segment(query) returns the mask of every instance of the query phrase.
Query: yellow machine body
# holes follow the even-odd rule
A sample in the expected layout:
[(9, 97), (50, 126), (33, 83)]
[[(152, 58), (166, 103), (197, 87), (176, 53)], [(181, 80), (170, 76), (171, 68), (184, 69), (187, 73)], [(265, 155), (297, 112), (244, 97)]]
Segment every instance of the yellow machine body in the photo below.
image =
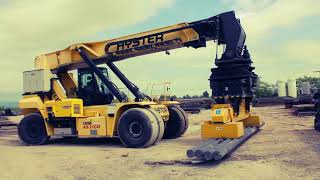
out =
[(230, 104), (218, 104), (212, 105), (211, 113), (212, 115), (211, 120), (204, 122), (201, 126), (201, 134), (202, 138), (206, 139), (213, 138), (231, 138), (233, 139), (242, 137), (244, 134), (244, 129), (247, 127), (261, 127), (263, 122), (261, 120), (259, 116), (252, 115), (251, 111), (245, 111), (245, 104), (243, 100), (240, 106), (239, 113), (234, 113), (234, 110)]
[(201, 132), (202, 138), (206, 139), (213, 138), (238, 138), (244, 135), (244, 127), (242, 122), (238, 122), (220, 123), (213, 123), (210, 121), (205, 121), (203, 125), (202, 123), (201, 130)]
[[(128, 58), (167, 50), (179, 48), (184, 46), (184, 43), (199, 40), (199, 36), (194, 29), (190, 28), (161, 35), (157, 35), (151, 36), (147, 39), (145, 37), (146, 35), (155, 34), (176, 29), (181, 28), (188, 26), (188, 23), (181, 23), (174, 25), (153, 30), (131, 35), (120, 38), (96, 42), (79, 43), (70, 46), (62, 50), (42, 55), (36, 57), (35, 64), (36, 69), (56, 69), (62, 66), (67, 67), (68, 70), (75, 69), (79, 67), (86, 66), (82, 59), (79, 55), (75, 50), (81, 47), (85, 48), (88, 52), (91, 57), (101, 57), (106, 55), (106, 51), (105, 46), (114, 42), (121, 41), (133, 38), (138, 39), (135, 42), (118, 47), (118, 49), (116, 45), (111, 45), (108, 49), (107, 53), (117, 57), (117, 60), (127, 59)], [(138, 51), (135, 50), (130, 53), (118, 53), (119, 49), (124, 52), (138, 47), (145, 47)], [(151, 47), (146, 49), (145, 46)]]
[(233, 119), (233, 110), (230, 105), (231, 104), (214, 104), (216, 105), (212, 105), (211, 111), (212, 113), (212, 122), (221, 123), (227, 123), (232, 121)]
[(78, 118), (76, 124), (76, 128), (78, 131), (78, 136), (107, 136), (107, 121), (109, 120), (104, 117), (88, 117), (86, 118)]
[[(169, 118), (169, 112), (167, 106), (171, 104), (167, 101), (165, 105), (149, 101), (139, 102), (132, 102), (118, 103), (107, 105), (83, 106), (82, 99), (78, 99), (74, 98), (58, 100), (50, 100), (43, 102), (38, 95), (25, 95), (19, 102), (19, 106), (22, 110), (22, 112), (25, 116), (31, 113), (40, 113), (45, 120), (46, 129), (49, 136), (58, 135), (58, 136), (62, 134), (54, 134), (54, 127), (48, 123), (48, 119), (50, 115), (59, 118), (75, 118), (76, 122), (76, 128), (79, 137), (85, 137), (89, 136), (98, 137), (112, 137), (116, 135), (117, 125), (119, 119), (123, 112), (128, 109), (136, 107), (140, 107), (151, 108), (158, 112), (164, 121), (167, 121)], [(176, 102), (173, 101), (172, 104), (176, 106)]]
[(83, 103), (82, 99), (64, 99), (60, 101), (57, 101), (53, 100), (47, 101), (45, 103), (47, 113), (51, 113), (54, 114), (55, 117), (83, 117)]

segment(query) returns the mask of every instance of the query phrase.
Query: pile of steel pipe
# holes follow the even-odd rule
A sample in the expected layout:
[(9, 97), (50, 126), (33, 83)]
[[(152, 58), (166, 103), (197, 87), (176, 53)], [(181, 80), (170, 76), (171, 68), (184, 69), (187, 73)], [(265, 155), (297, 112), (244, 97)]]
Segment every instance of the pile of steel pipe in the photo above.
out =
[(186, 155), (190, 158), (196, 157), (197, 159), (206, 161), (213, 160), (220, 160), (238, 147), (249, 138), (259, 130), (257, 127), (247, 127), (243, 136), (239, 138), (235, 139), (212, 139), (205, 142), (194, 148), (188, 150)]

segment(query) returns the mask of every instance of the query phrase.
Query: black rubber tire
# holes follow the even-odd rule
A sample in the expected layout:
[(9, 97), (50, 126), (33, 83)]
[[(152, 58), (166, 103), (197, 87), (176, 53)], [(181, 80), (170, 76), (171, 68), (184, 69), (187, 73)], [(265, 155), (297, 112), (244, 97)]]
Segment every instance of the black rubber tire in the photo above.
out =
[(119, 119), (119, 121), (117, 129), (118, 135), (120, 139), (124, 146), (131, 148), (144, 148), (154, 144), (158, 136), (159, 131), (158, 124), (155, 118), (150, 111), (147, 110), (142, 108), (133, 108), (124, 112)]
[(314, 121), (314, 126), (315, 130), (320, 132), (320, 118), (316, 116), (315, 120)]
[(161, 135), (159, 134), (160, 130), (159, 123), (156, 115), (152, 113), (149, 109), (140, 109), (148, 116), (152, 126), (152, 132), (153, 132), (152, 136), (149, 141), (144, 147), (148, 147), (155, 144), (156, 143), (158, 138)]
[(154, 144), (158, 142), (163, 138), (165, 126), (164, 127), (164, 122), (160, 114), (155, 110), (151, 108), (148, 108), (150, 109), (146, 109), (152, 113), (152, 114), (156, 119), (158, 124), (158, 128), (159, 130), (158, 135), (155, 142), (154, 143)]
[(185, 123), (185, 127), (183, 132), (182, 135), (186, 132), (189, 126), (189, 121), (187, 113), (179, 106), (177, 106), (177, 109), (183, 114)]
[(50, 137), (50, 136), (47, 135), (47, 133), (44, 120), (42, 116), (38, 113), (33, 113), (26, 115), (21, 121), (18, 126), (18, 133), (20, 140), (28, 145), (41, 145), (47, 143)]
[(170, 116), (169, 115), (169, 120), (167, 121), (165, 125), (165, 129), (163, 138), (168, 139), (172, 139), (180, 137), (185, 131), (186, 125), (186, 119), (185, 119), (183, 114), (179, 109), (177, 106), (169, 106), (168, 108)]

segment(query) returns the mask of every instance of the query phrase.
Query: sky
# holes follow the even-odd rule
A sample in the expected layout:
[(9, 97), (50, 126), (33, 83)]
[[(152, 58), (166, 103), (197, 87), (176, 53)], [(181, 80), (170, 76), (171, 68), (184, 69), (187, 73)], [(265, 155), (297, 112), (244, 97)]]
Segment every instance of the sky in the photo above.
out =
[[(22, 77), (22, 71), (32, 70), (34, 65), (34, 58), (38, 55), (62, 49), (72, 44), (82, 42), (99, 41), (145, 31), (178, 23), (194, 21), (207, 18), (226, 11), (234, 10), (240, 19), (247, 35), (246, 43), (251, 53), (253, 64), (256, 68), (255, 72), (260, 76), (262, 81), (274, 83), (278, 80), (285, 80), (305, 75), (316, 76), (312, 71), (319, 70), (320, 48), (320, 0), (310, 0), (297, 1), (289, 0), (203, 0), (199, 1), (185, 0), (103, 0), (67, 0), (42, 1), (38, 0), (0, 0), (0, 52), (1, 56), (0, 65), (0, 102), (17, 101), (21, 98), (23, 84)], [(206, 90), (210, 92), (208, 79), (210, 75), (210, 70), (213, 66), (215, 55), (215, 46), (212, 42), (207, 47), (198, 49), (184, 48), (171, 51), (171, 55), (160, 53), (128, 59), (128, 60), (115, 63), (130, 80), (139, 86), (141, 90), (145, 90), (148, 83), (171, 82), (171, 93), (180, 96), (187, 94), (191, 95), (200, 94)], [(123, 87), (120, 83), (118, 87)]]

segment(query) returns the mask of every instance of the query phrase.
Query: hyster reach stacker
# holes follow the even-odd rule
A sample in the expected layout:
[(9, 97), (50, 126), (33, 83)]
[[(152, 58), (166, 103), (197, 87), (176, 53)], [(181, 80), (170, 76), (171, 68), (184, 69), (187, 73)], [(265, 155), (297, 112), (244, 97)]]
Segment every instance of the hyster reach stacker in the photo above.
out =
[[(215, 63), (216, 67), (211, 69), (210, 85), (216, 104), (212, 104), (212, 119), (205, 121), (201, 128), (201, 134), (203, 138), (210, 139), (207, 143), (188, 151), (189, 158), (195, 156), (201, 159), (218, 159), (232, 150), (258, 130), (262, 123), (259, 117), (252, 115), (251, 105), (254, 87), (256, 86), (257, 76), (253, 71), (252, 62), (245, 44), (246, 35), (239, 21), (235, 16), (235, 12), (231, 11), (199, 21), (179, 24), (105, 41), (74, 44), (65, 49), (36, 57), (35, 64), (35, 70), (24, 72), (24, 93), (19, 105), (24, 116), (19, 125), (18, 130), (20, 139), (28, 145), (37, 145), (46, 143), (51, 136), (69, 137), (119, 137), (122, 143), (128, 147), (147, 147), (154, 144), (162, 138), (176, 138), (184, 134), (188, 127), (188, 120), (186, 114), (175, 101), (156, 101), (141, 92), (116, 66), (114, 62), (138, 56), (185, 47), (191, 47), (195, 48), (206, 47), (206, 41), (214, 41), (219, 45), (224, 45), (224, 51), (221, 58), (216, 58)], [(112, 71), (130, 91), (135, 96), (135, 100), (129, 100), (111, 81), (108, 74), (108, 70)], [(73, 78), (72, 71), (77, 70), (77, 81)], [(102, 64), (106, 64), (107, 68), (97, 66)]]

